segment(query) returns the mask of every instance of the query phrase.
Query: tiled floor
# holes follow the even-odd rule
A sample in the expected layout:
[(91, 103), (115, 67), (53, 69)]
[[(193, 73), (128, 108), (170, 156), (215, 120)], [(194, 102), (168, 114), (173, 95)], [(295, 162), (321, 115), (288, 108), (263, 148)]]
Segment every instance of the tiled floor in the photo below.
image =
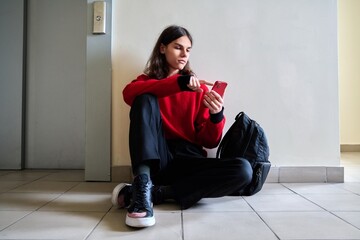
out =
[(155, 207), (156, 226), (145, 229), (134, 229), (124, 226), (125, 211), (112, 208), (110, 201), (111, 192), (116, 183), (82, 182), (84, 171), (0, 171), (0, 239), (92, 239), (101, 240), (105, 239), (168, 240), (176, 239), (195, 240), (235, 240), (243, 239), (252, 240), (259, 239), (263, 240), (280, 239), (360, 239), (360, 153), (343, 153), (342, 158), (342, 163), (345, 168), (345, 183), (337, 184), (311, 183), (291, 183), (285, 184), (267, 183), (261, 192), (252, 197), (227, 197), (215, 199), (204, 199), (197, 206), (182, 212), (175, 205), (169, 204)]

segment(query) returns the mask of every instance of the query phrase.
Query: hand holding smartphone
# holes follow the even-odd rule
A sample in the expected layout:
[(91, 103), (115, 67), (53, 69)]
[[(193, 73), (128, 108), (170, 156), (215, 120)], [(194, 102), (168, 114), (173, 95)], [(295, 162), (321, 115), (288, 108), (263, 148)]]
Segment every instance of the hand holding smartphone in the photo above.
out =
[(225, 90), (226, 86), (227, 88), (227, 83), (223, 81), (216, 81), (213, 86), (212, 89), (212, 90), (216, 92), (222, 97), (223, 97)]

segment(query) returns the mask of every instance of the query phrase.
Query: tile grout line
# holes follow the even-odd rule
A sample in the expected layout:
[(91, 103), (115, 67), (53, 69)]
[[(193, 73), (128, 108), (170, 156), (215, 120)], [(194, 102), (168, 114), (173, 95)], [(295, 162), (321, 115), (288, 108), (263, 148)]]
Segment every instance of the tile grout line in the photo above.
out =
[[(360, 230), (360, 228), (349, 222), (345, 220), (339, 216), (338, 216), (334, 213), (332, 211), (328, 210), (327, 209), (312, 201), (301, 194), (296, 192), (296, 191), (293, 190), (282, 184), (280, 184), (297, 195), (308, 201), (322, 209), (326, 212), (327, 212), (332, 215), (344, 222), (354, 227), (359, 230)], [(357, 194), (353, 193), (356, 195), (359, 195)], [(353, 212), (355, 211), (350, 211)], [(351, 192), (350, 190), (349, 192)], [(336, 212), (335, 210), (334, 212)]]
[[(36, 210), (32, 211), (29, 211), (29, 213), (18, 219), (14, 222), (4, 228), (0, 230), (0, 233), (5, 230), (14, 225), (25, 218), (26, 217), (34, 213)], [(19, 210), (14, 210), (17, 211)]]
[[(35, 211), (38, 211), (42, 208), (58, 199), (66, 193), (70, 191), (70, 190), (74, 188), (80, 184), (82, 183), (80, 182), (78, 182), (78, 183), (66, 191), (65, 192), (59, 193), (59, 195), (50, 201), (47, 202), (41, 206), (36, 209)], [(56, 192), (55, 194), (57, 194)]]
[(260, 215), (249, 203), (244, 197), (242, 197), (243, 199), (253, 211), (270, 230), (275, 236), (278, 240), (282, 239), (275, 233), (275, 232), (267, 223)]
[(359, 230), (360, 230), (360, 228), (356, 226), (344, 219), (337, 215), (333, 212), (329, 212), (331, 211), (328, 212), (337, 218), (354, 227)]
[[(48, 202), (42, 206), (34, 210), (30, 210), (29, 213), (18, 219), (11, 224), (0, 230), (1, 233), (3, 231), (14, 225), (28, 216), (38, 211), (41, 207), (45, 206)], [(8, 190), (5, 192), (3, 193), (11, 193), (11, 191), (15, 189), (38, 180), (42, 178), (50, 175), (52, 173), (47, 174), (49, 175), (44, 176), (34, 179), (28, 181), (24, 181), (25, 183)], [(22, 181), (20, 180), (14, 180), (17, 181)], [(16, 210), (14, 211), (18, 211), (20, 210)], [(52, 201), (55, 199), (51, 200)]]
[(100, 224), (108, 213), (109, 213), (112, 208), (112, 205), (108, 210), (108, 211), (104, 213), (104, 214), (99, 221), (89, 233), (84, 239), (85, 240), (86, 240), (93, 234), (95, 230)]
[(28, 184), (32, 182), (23, 181), (25, 182), (17, 186), (12, 187), (14, 188), (9, 189), (5, 192), (2, 193), (11, 193), (11, 191), (23, 186)]

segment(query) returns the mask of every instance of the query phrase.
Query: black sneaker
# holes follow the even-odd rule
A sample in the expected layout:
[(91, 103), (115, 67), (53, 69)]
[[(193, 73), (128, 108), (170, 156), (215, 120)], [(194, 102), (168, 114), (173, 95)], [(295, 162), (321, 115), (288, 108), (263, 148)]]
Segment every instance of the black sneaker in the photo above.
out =
[(123, 183), (119, 183), (114, 189), (112, 193), (112, 196), (111, 201), (113, 205), (114, 206), (118, 208), (128, 208), (131, 202), (132, 192), (132, 188), (131, 184)]
[(131, 204), (128, 209), (128, 212), (126, 218), (126, 225), (133, 227), (147, 227), (155, 225), (155, 218), (153, 212), (151, 198), (151, 193), (152, 183), (149, 177), (145, 173), (135, 177), (132, 187), (132, 200)]
[[(132, 196), (132, 185), (127, 183), (119, 183), (114, 189), (112, 193), (111, 201), (113, 205), (114, 206), (120, 209), (123, 208), (128, 208), (131, 202)], [(158, 205), (164, 203), (164, 194), (161, 186), (156, 186), (154, 185), (151, 190), (152, 200), (153, 205)]]

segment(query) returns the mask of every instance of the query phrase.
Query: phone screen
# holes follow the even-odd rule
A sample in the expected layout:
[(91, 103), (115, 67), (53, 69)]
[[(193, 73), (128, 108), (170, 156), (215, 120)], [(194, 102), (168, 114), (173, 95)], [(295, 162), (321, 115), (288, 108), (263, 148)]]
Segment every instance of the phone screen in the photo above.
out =
[(213, 86), (212, 89), (212, 90), (217, 92), (221, 97), (223, 97), (225, 90), (226, 86), (227, 88), (227, 83), (222, 81), (216, 81)]

